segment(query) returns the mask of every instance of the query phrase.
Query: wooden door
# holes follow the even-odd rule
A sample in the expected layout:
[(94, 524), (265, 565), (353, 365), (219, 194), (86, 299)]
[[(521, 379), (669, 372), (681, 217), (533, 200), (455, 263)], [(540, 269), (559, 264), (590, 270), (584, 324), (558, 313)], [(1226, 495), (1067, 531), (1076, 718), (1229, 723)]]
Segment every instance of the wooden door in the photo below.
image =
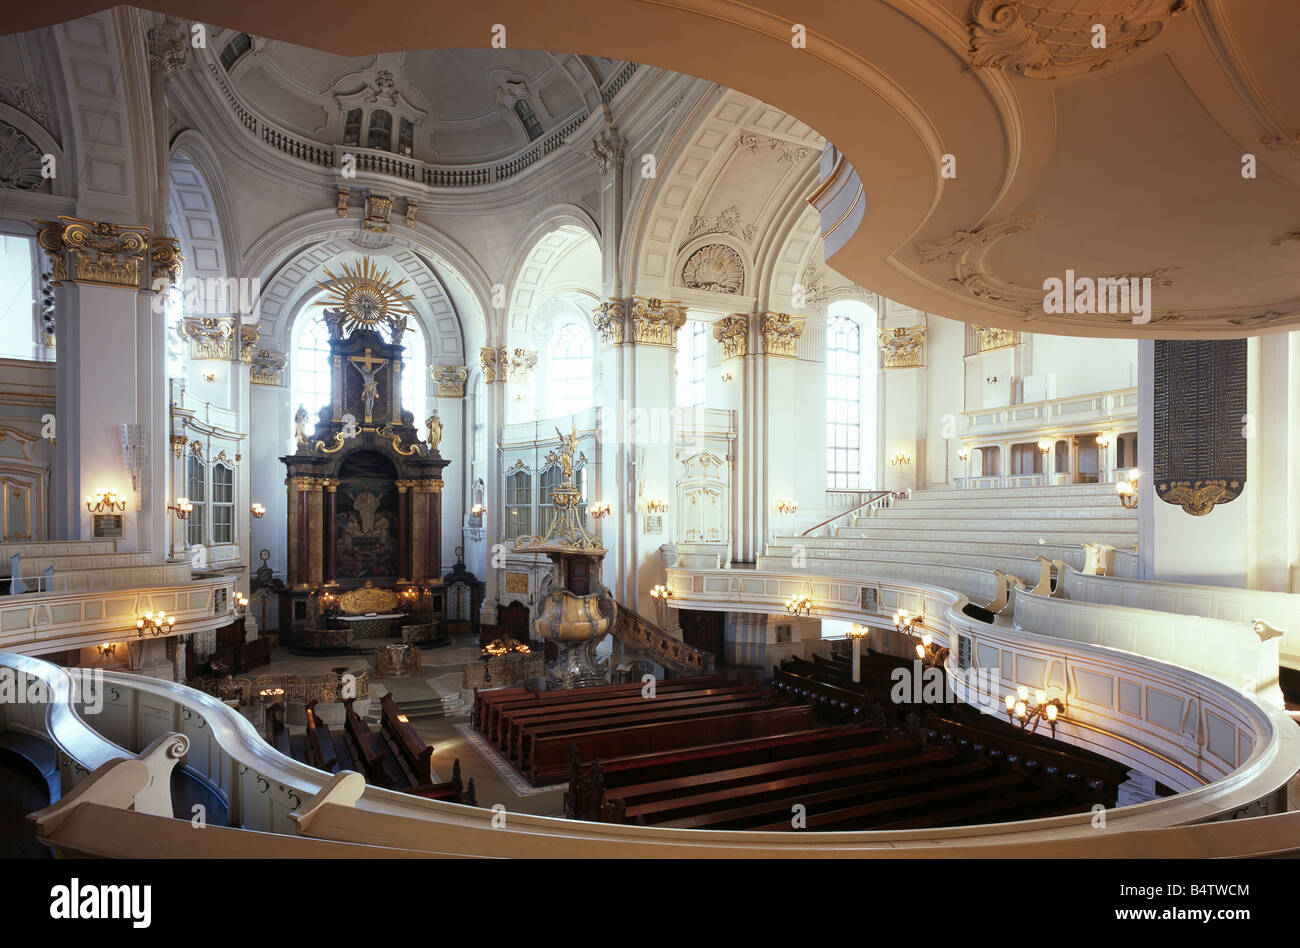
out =
[(721, 612), (683, 609), (679, 611), (679, 619), (683, 634), (683, 641), (696, 648), (713, 653), (717, 664), (721, 664), (724, 653), (724, 631), (725, 613)]

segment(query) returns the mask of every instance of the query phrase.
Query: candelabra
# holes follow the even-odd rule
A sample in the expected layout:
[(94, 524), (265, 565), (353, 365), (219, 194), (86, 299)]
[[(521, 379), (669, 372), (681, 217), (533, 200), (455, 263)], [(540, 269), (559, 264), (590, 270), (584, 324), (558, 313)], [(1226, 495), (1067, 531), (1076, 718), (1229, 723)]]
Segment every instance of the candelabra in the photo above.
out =
[(110, 488), (99, 488), (93, 496), (87, 494), (85, 501), (88, 512), (97, 513), (124, 511), (127, 505), (125, 499)]
[(179, 520), (187, 520), (195, 506), (185, 497), (178, 497), (175, 505), (170, 505), (166, 508), (175, 514)]
[(891, 465), (905, 465), (910, 464), (912, 460), (912, 456), (908, 453), (904, 451), (899, 451), (890, 456), (890, 461)]
[(598, 520), (602, 519), (608, 516), (612, 511), (611, 505), (605, 501), (591, 505), (588, 510), (591, 516)]
[(798, 508), (798, 502), (792, 499), (782, 498), (776, 502), (775, 509), (778, 514), (794, 514)]
[(651, 498), (646, 503), (646, 509), (648, 513), (655, 514), (662, 514), (667, 512), (669, 508), (668, 501), (661, 498)]
[(1015, 694), (1009, 694), (1004, 697), (1006, 712), (1010, 721), (1017, 724), (1023, 729), (1035, 731), (1040, 721), (1046, 720), (1055, 738), (1057, 721), (1065, 714), (1066, 706), (1060, 698), (1048, 699), (1044, 691), (1038, 690), (1031, 699), (1027, 686), (1020, 686)]
[(794, 616), (810, 616), (812, 607), (812, 600), (808, 597), (804, 595), (790, 596), (785, 604), (788, 613)]
[(170, 632), (174, 626), (176, 621), (175, 616), (167, 616), (163, 610), (156, 613), (146, 613), (138, 617), (136, 622), (138, 633), (142, 638), (146, 633), (155, 636), (161, 636)]

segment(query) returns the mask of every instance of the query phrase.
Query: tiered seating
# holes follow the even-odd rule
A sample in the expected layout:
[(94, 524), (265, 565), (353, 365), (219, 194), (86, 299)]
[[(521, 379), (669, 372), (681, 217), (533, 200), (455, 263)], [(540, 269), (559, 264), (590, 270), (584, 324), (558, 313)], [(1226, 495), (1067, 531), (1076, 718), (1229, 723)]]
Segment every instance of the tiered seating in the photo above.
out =
[(780, 733), (813, 726), (812, 709), (764, 687), (713, 677), (672, 680), (658, 683), (655, 698), (643, 697), (640, 683), (531, 694), (525, 689), (507, 689), (475, 696), (474, 724), (534, 785), (568, 774), (571, 751), (582, 761), (637, 752), (647, 752)]
[[(799, 533), (776, 537), (758, 561), (758, 569), (786, 568), (796, 553), (807, 560), (806, 568), (840, 575), (904, 575), (908, 566), (987, 570), (1002, 569), (1033, 585), (1038, 578), (1037, 556), (1063, 561), (1078, 569), (1084, 566), (1083, 542), (1099, 542), (1130, 550), (1137, 541), (1136, 512), (1124, 509), (1117, 501), (1111, 484), (982, 490), (919, 490), (870, 516), (838, 520), (809, 537)], [(962, 592), (975, 591), (958, 585)]]
[(1094, 802), (1113, 805), (1125, 768), (1069, 748), (1047, 749), (1012, 731), (988, 728), (984, 721), (960, 722), (931, 714), (928, 727), (902, 739), (885, 741), (882, 730), (855, 725), (777, 737), (766, 741), (730, 742), (691, 750), (627, 756), (586, 765), (573, 761), (565, 813), (577, 818), (683, 828), (791, 830), (796, 805), (805, 807), (806, 830), (898, 829), (1008, 821), (1086, 811)]
[(381, 787), (428, 798), (475, 805), (475, 792), (472, 778), (467, 786), (462, 785), (459, 760), (454, 762), (452, 780), (440, 783), (432, 783), (430, 765), (432, 751), (415, 732), (390, 695), (386, 695), (387, 705), (381, 699), (382, 723), (378, 735), (371, 732), (367, 724), (354, 710), (354, 698), (346, 699), (344, 739), (355, 768), (365, 775), (368, 782)]

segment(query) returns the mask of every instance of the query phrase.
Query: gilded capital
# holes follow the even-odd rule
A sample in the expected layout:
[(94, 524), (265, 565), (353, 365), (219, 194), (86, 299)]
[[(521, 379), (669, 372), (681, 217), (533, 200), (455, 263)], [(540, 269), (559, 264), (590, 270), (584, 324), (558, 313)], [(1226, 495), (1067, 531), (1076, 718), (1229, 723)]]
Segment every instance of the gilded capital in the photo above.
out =
[(185, 317), (182, 326), (182, 334), (190, 340), (189, 358), (193, 360), (210, 361), (235, 361), (238, 357), (235, 342), (237, 319), (233, 317)]
[(117, 225), (105, 222), (88, 221), (60, 215), (57, 221), (36, 220), (39, 244), (50, 259), (53, 283), (73, 282), (136, 289), (141, 289), (141, 270), (149, 240), (149, 228), (141, 226)]
[(686, 307), (676, 301), (647, 298), (635, 296), (632, 302), (632, 315), (633, 341), (638, 344), (672, 347), (676, 345), (676, 332), (687, 322)]
[(499, 369), (499, 357), (504, 354), (504, 349), (491, 347), (481, 347), (480, 352), (480, 360), (485, 383), (491, 384), (499, 380), (504, 381), (504, 372)]
[(889, 368), (919, 367), (922, 365), (923, 345), (926, 331), (924, 326), (898, 327), (879, 331), (878, 343), (883, 355), (884, 367)]
[(153, 235), (151, 243), (150, 253), (151, 273), (151, 285), (155, 292), (162, 292), (177, 285), (181, 280), (183, 256), (179, 251), (179, 240), (176, 238)]
[(463, 366), (435, 366), (431, 368), (431, 376), (437, 384), (437, 397), (465, 397), (468, 375), (468, 369)]
[(975, 328), (979, 336), (979, 351), (983, 352), (1017, 345), (1019, 341), (1017, 331), (976, 325)]
[(287, 362), (287, 354), (262, 349), (255, 352), (250, 363), (250, 382), (257, 385), (280, 386), (284, 384), (283, 378)]
[(720, 345), (724, 360), (745, 356), (747, 352), (749, 317), (744, 314), (733, 314), (714, 322), (713, 335)]
[(761, 317), (761, 329), (765, 354), (786, 357), (796, 357), (798, 341), (802, 334), (806, 323), (804, 318), (782, 313), (766, 312)]
[(626, 314), (624, 305), (621, 300), (612, 299), (603, 303), (593, 311), (593, 324), (600, 337), (602, 348), (623, 344), (625, 339), (625, 330)]

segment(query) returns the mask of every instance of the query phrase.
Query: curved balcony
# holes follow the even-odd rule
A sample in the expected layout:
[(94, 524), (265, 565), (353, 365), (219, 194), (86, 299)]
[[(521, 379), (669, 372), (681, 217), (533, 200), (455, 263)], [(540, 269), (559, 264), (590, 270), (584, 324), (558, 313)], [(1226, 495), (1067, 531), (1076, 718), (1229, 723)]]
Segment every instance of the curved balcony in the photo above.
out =
[[(345, 166), (345, 154), (353, 157), (357, 173), (369, 173), (402, 180), (432, 188), (461, 188), (482, 186), (508, 180), (520, 174), (563, 146), (571, 136), (592, 114), (584, 111), (506, 158), (480, 165), (451, 165), (430, 163), (393, 152), (354, 145), (330, 145), (305, 138), (265, 118), (246, 102), (230, 82), (219, 62), (210, 55), (205, 62), (207, 72), (230, 111), (234, 121), (264, 146), (298, 161), (324, 169), (336, 169)], [(638, 64), (629, 62), (601, 88), (602, 100), (608, 104), (638, 70)]]

